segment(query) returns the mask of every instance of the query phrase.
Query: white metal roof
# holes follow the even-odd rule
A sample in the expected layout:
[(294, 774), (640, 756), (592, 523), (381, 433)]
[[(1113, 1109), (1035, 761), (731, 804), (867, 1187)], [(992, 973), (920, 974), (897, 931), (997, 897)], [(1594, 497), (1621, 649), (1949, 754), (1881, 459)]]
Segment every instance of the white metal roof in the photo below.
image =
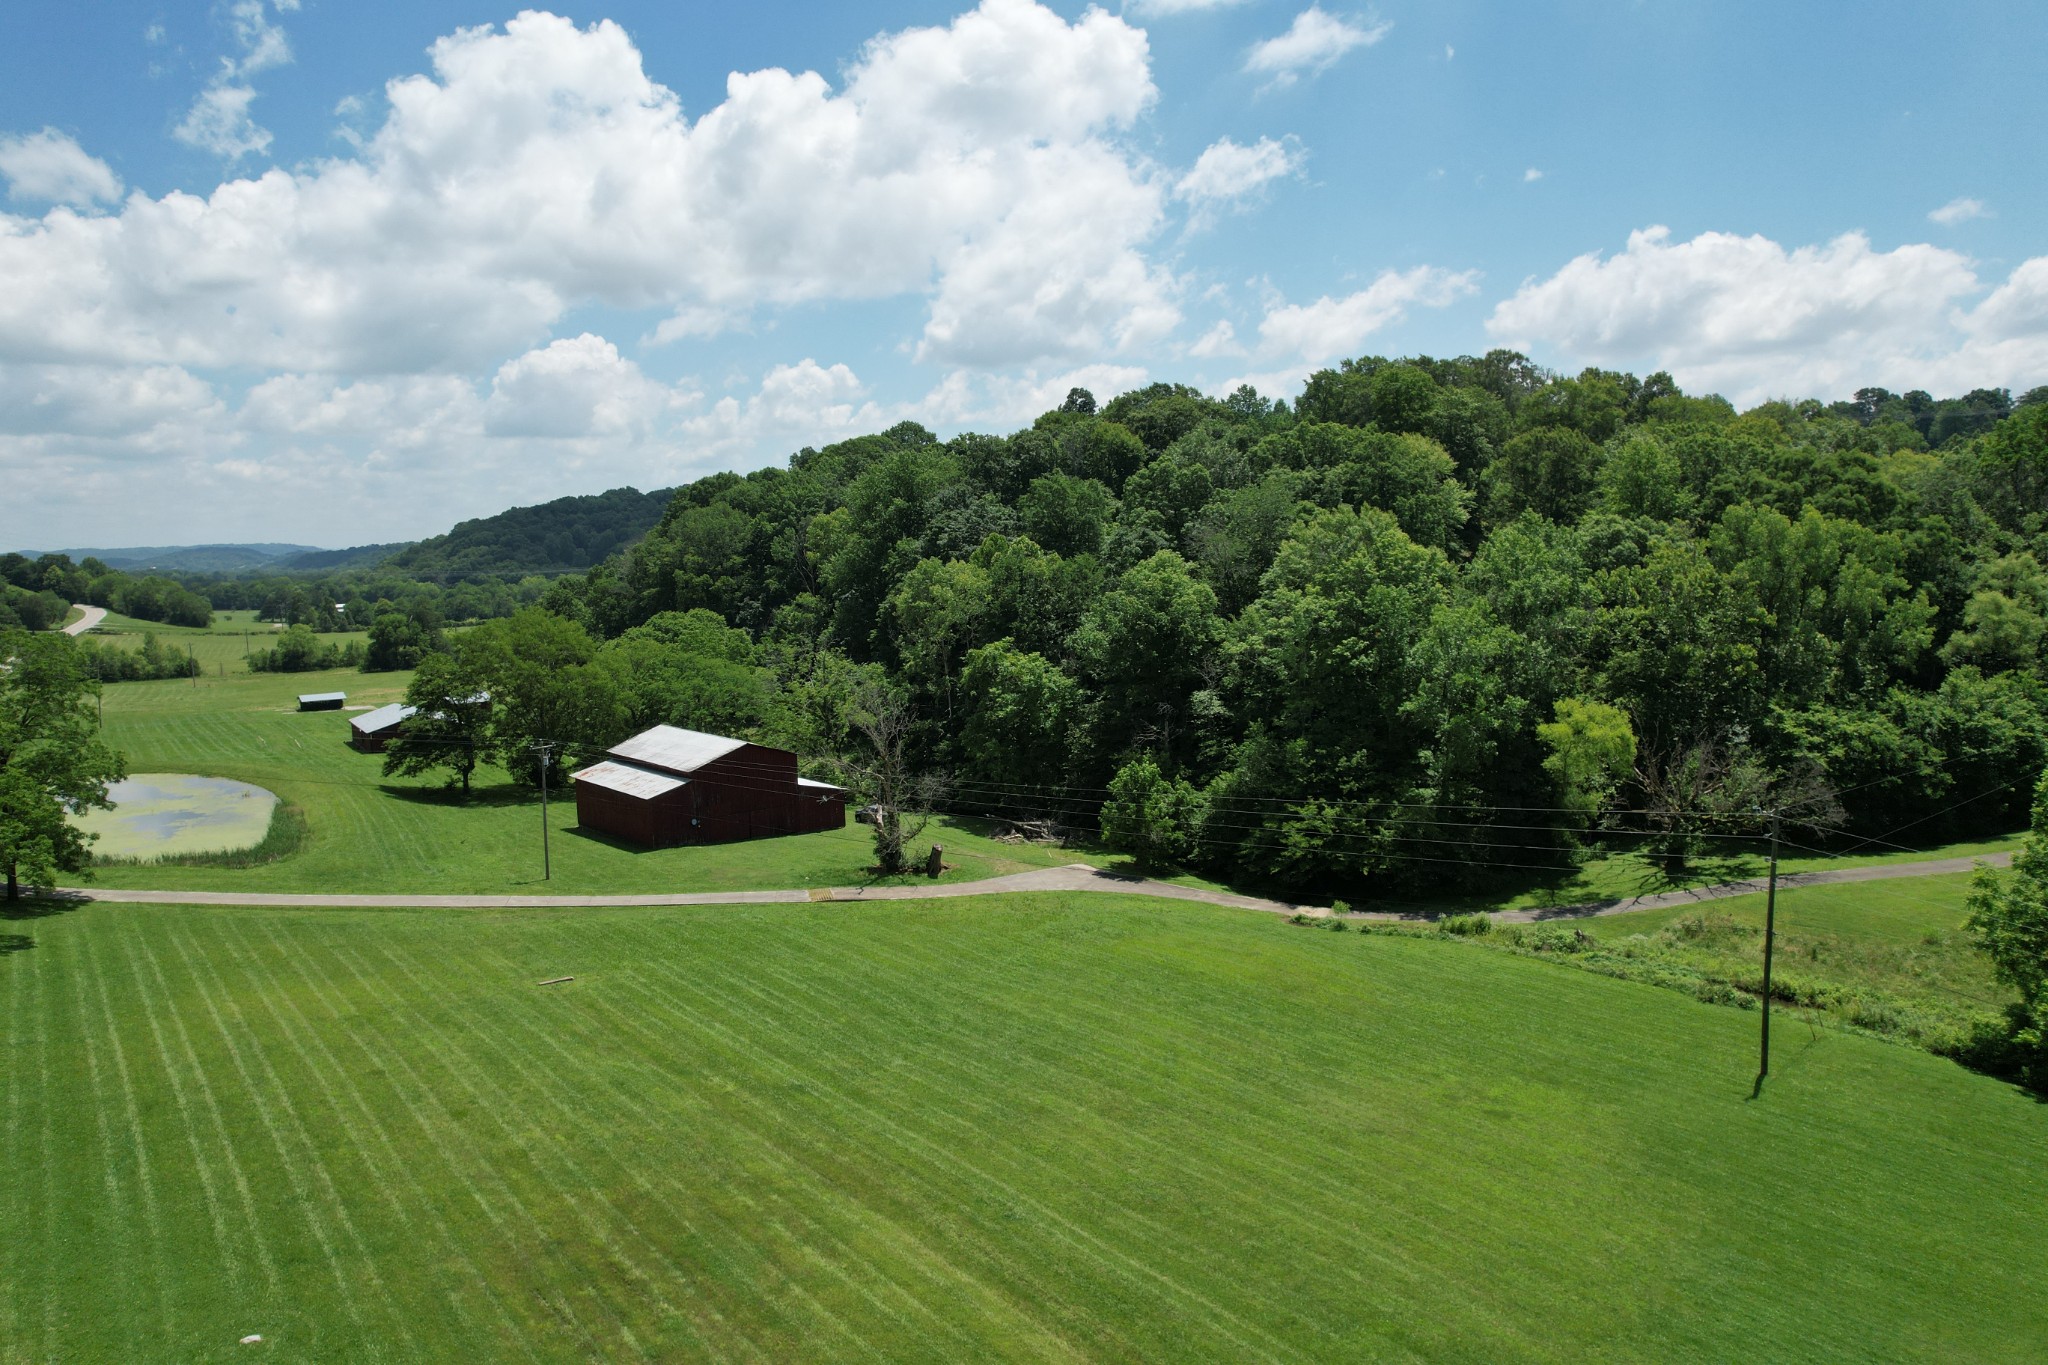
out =
[(644, 799), (651, 799), (688, 785), (685, 780), (651, 770), (608, 761), (602, 761), (572, 774), (572, 780)]
[(320, 701), (340, 701), (345, 700), (347, 693), (338, 691), (325, 693), (299, 694), (297, 700), (302, 703)]
[(837, 785), (799, 776), (797, 782), (799, 789), (822, 792), (837, 792), (844, 794), (846, 789)]
[(744, 746), (746, 741), (664, 725), (657, 725), (612, 747), (608, 752), (612, 756), (678, 773), (689, 773)]
[(399, 703), (392, 703), (353, 717), (350, 722), (352, 728), (366, 734), (375, 733), (398, 724), (415, 713), (416, 708)]

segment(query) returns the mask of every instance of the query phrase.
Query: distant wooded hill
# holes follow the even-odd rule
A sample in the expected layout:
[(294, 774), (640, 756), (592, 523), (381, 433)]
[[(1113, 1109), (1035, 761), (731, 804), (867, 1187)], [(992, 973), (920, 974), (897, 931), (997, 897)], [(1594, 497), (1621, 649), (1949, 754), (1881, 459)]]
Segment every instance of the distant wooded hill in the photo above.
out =
[[(126, 571), (168, 571), (198, 573), (233, 573), (276, 567), (301, 555), (334, 553), (313, 546), (277, 543), (110, 548), (77, 548), (55, 551), (77, 564), (89, 557), (97, 559), (110, 568)], [(43, 551), (22, 551), (29, 560), (42, 557)]]
[(457, 524), (449, 533), (417, 542), (391, 556), (384, 564), (416, 578), (444, 581), (513, 575), (558, 573), (586, 569), (627, 547), (660, 522), (675, 490), (665, 489), (642, 493), (628, 486), (596, 495), (566, 497)]

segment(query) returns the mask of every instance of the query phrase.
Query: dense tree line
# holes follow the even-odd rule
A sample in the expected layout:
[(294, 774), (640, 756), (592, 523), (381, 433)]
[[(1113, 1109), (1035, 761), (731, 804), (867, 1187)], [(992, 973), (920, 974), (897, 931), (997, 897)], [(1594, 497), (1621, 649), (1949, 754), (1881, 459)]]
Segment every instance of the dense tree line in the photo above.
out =
[(663, 517), (672, 490), (643, 493), (629, 487), (594, 495), (572, 496), (459, 523), (449, 532), (403, 547), (382, 566), (418, 580), (451, 583), (557, 573), (588, 568), (637, 540)]
[[(45, 629), (60, 622), (73, 602), (91, 603), (140, 620), (200, 627), (210, 624), (213, 605), (205, 596), (168, 577), (157, 575), (136, 576), (110, 567), (90, 556), (74, 565), (67, 555), (47, 554), (32, 561), (17, 553), (0, 555), (0, 578), (8, 587), (6, 606), (14, 612), (16, 623), (30, 629)], [(43, 599), (25, 612), (28, 596)], [(49, 607), (53, 600), (59, 608), (51, 619)]]
[[(707, 610), (754, 641), (776, 697), (879, 674), (914, 706), (914, 762), (951, 775), (955, 805), (1032, 810), (1092, 823), (1117, 788), (1115, 818), (1163, 810), (1154, 852), (1307, 890), (1482, 875), (1621, 823), (1679, 859), (1765, 808), (1804, 809), (1823, 830), (1924, 839), (2018, 824), (2048, 748), (2042, 645), (2048, 619), (2048, 392), (1978, 391), (1956, 401), (1864, 390), (1850, 404), (1771, 402), (1741, 414), (1720, 398), (1687, 396), (1666, 375), (1548, 374), (1513, 352), (1474, 358), (1359, 359), (1314, 375), (1292, 407), (1245, 390), (1221, 400), (1165, 383), (1098, 404), (1082, 390), (1020, 432), (939, 440), (913, 424), (795, 455), (787, 468), (713, 476), (680, 489), (644, 541), (540, 599), (601, 651), (649, 620)], [(827, 744), (764, 714), (756, 734)], [(557, 736), (597, 743), (625, 722), (592, 722)], [(1513, 840), (1472, 835), (1486, 823), (1530, 826)]]

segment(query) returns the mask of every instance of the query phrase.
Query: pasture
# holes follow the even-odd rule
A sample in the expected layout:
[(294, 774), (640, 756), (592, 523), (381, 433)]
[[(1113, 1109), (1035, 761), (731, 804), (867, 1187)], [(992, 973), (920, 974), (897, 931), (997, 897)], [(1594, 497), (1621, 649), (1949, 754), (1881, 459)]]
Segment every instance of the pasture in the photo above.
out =
[[(229, 778), (266, 788), (303, 814), (309, 833), (303, 848), (279, 861), (251, 866), (113, 866), (97, 869), (98, 886), (323, 892), (350, 891), (437, 894), (641, 893), (862, 884), (873, 856), (869, 830), (851, 822), (840, 831), (715, 846), (649, 851), (577, 832), (573, 796), (563, 779), (547, 812), (553, 878), (542, 881), (541, 814), (536, 793), (513, 785), (499, 770), (480, 770), (476, 795), (465, 803), (446, 791), (441, 778), (384, 778), (381, 756), (362, 754), (347, 746), (349, 712), (298, 713), (293, 698), (303, 692), (346, 690), (351, 706), (400, 700), (410, 674), (338, 670), (292, 674), (235, 673), (226, 676), (110, 685), (103, 692), (106, 735), (135, 772), (190, 773)], [(1000, 843), (982, 836), (979, 821), (936, 821), (917, 848), (935, 839), (945, 845), (950, 880), (965, 880), (1088, 858), (1072, 850)]]
[(2039, 1360), (2048, 1328), (2035, 1270), (2048, 1250), (2048, 1106), (1920, 1052), (1838, 1032), (1788, 1037), (1762, 1099), (1749, 1100), (1755, 1018), (1663, 991), (1447, 941), (1304, 929), (1267, 916), (1131, 897), (1039, 896), (885, 904), (503, 912), (254, 910), (91, 905), (0, 925), (0, 1013), (11, 1046), (0, 1089), (0, 1359), (242, 1359), (245, 1333), (280, 1360), (1471, 1359)]

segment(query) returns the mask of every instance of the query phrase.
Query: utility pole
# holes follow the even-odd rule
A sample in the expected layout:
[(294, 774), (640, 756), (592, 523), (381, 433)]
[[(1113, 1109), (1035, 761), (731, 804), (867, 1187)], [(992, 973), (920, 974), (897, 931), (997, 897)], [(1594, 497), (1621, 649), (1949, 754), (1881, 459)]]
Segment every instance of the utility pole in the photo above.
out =
[(1759, 1093), (1769, 1070), (1770, 1021), (1775, 921), (1775, 896), (1778, 868), (1779, 816), (1775, 811), (1770, 814), (1770, 848), (1765, 930), (1763, 950), (1762, 1005), (1760, 1043), (1760, 1064), (1754, 1093)]
[(551, 859), (549, 851), (549, 836), (547, 810), (548, 804), (548, 777), (553, 741), (537, 741), (530, 747), (539, 755), (541, 803), (541, 825), (543, 837), (544, 871), (544, 880), (551, 880)]

